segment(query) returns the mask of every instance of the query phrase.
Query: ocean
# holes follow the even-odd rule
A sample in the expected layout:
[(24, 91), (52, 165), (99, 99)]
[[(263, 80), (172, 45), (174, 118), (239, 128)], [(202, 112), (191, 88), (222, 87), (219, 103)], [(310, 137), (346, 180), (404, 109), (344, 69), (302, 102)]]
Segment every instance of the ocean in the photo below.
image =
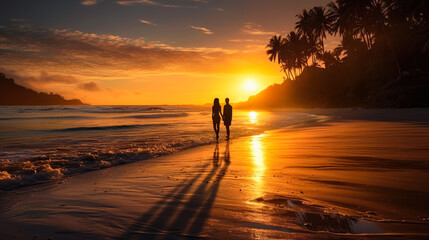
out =
[[(216, 142), (211, 119), (211, 107), (176, 106), (8, 106), (0, 108), (0, 190), (4, 191), (54, 180), (77, 174), (174, 153), (189, 148)], [(263, 112), (235, 110), (231, 130), (231, 138), (258, 134), (264, 131), (289, 126), (308, 124), (315, 124), (326, 120), (325, 116), (287, 111)], [(221, 126), (221, 139), (225, 139), (225, 128)]]

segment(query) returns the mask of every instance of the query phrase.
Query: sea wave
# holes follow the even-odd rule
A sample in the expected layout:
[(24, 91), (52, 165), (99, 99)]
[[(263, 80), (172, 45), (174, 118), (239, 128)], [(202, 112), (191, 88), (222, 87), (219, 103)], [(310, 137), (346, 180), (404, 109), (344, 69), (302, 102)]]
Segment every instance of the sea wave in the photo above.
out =
[(188, 139), (170, 139), (160, 140), (151, 143), (145, 146), (115, 149), (115, 150), (108, 149), (108, 146), (101, 146), (92, 152), (83, 151), (78, 153), (70, 151), (68, 154), (48, 154), (30, 158), (23, 161), (14, 161), (7, 159), (7, 155), (0, 155), (0, 191), (12, 190), (20, 187), (37, 184), (49, 181), (61, 179), (61, 178), (90, 171), (97, 170), (123, 164), (175, 153), (182, 150), (215, 142), (212, 138), (205, 138), (200, 136), (196, 136)]
[(133, 118), (137, 119), (154, 118), (167, 118), (180, 117), (184, 117), (190, 115), (187, 113), (168, 113), (166, 114), (153, 114), (137, 115), (133, 115), (116, 117), (114, 118), (123, 119)]
[(67, 131), (95, 131), (114, 130), (127, 129), (142, 128), (153, 127), (166, 126), (169, 124), (135, 124), (131, 125), (117, 125), (107, 126), (87, 127), (79, 127), (69, 128), (50, 130), (55, 132), (62, 131), (66, 132)]
[(104, 106), (96, 106), (92, 108), (86, 108), (81, 111), (88, 113), (142, 113), (159, 112), (163, 112), (174, 111), (174, 109), (165, 108), (161, 107), (157, 107), (151, 106), (153, 107), (132, 106), (118, 106), (114, 107), (108, 106), (110, 107)]
[[(32, 117), (34, 124), (30, 121), (24, 123), (17, 121), (3, 121), (2, 134), (0, 138), (0, 190), (12, 190), (20, 187), (63, 178), (72, 175), (174, 153), (182, 150), (215, 142), (209, 110), (205, 108), (175, 107), (162, 108), (150, 106), (85, 106), (81, 107), (70, 107), (76, 114), (70, 116), (66, 114), (72, 111), (56, 107), (57, 111), (49, 112), (48, 108), (42, 108), (48, 113), (42, 114), (38, 112), (39, 107), (32, 108), (23, 114), (21, 118)], [(288, 112), (262, 113), (255, 119), (249, 118), (249, 113), (237, 111), (235, 117), (232, 134), (232, 138), (259, 134), (267, 130), (290, 126), (298, 126), (318, 124), (325, 120), (318, 116), (309, 114)], [(3, 108), (4, 114), (1, 118), (16, 118), (20, 108), (9, 108)], [(48, 119), (59, 119), (63, 117), (79, 117), (70, 121), (42, 121)], [(91, 119), (79, 118), (89, 111), (99, 110), (104, 112), (88, 114)], [(120, 114), (109, 115), (103, 113), (116, 111)], [(221, 137), (225, 136), (224, 130)]]
[(52, 120), (71, 119), (91, 119), (95, 117), (85, 116), (45, 116), (43, 117), (14, 117), (0, 118), (0, 121), (4, 121), (13, 120), (13, 121), (20, 120)]
[(43, 106), (0, 106), (0, 112), (22, 113), (36, 113), (45, 114), (55, 112), (59, 112), (68, 113), (72, 112), (81, 113), (135, 113), (158, 112), (163, 112), (174, 111), (179, 108), (175, 107), (153, 106), (104, 106), (88, 105), (83, 106), (53, 106), (49, 107)]

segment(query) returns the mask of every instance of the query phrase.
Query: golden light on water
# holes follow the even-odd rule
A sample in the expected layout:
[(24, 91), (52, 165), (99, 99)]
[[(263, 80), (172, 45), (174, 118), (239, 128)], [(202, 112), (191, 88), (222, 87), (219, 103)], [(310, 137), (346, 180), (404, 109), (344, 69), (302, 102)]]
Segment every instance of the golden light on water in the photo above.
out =
[[(248, 191), (249, 197), (248, 195), (249, 199), (255, 199), (265, 195), (266, 188), (265, 183), (265, 176), (266, 166), (265, 161), (266, 151), (264, 143), (265, 139), (264, 140), (265, 134), (260, 134), (262, 135), (252, 136), (249, 142), (250, 160), (249, 164), (251, 168), (251, 175), (249, 180), (252, 182), (252, 191)], [(265, 214), (261, 214), (262, 210), (265, 206), (259, 202), (255, 201), (249, 201), (250, 207), (255, 211), (246, 211), (246, 217), (249, 222), (260, 222), (264, 223), (271, 222), (271, 216)], [(258, 239), (267, 239), (266, 232), (265, 230), (257, 228), (252, 228), (248, 231), (254, 236), (251, 238)], [(248, 115), (257, 116), (256, 112)]]
[(264, 150), (261, 141), (262, 136), (263, 138), (263, 134), (260, 135), (254, 136), (253, 135), (250, 145), (253, 160), (254, 170), (253, 168), (254, 175), (253, 180), (257, 183), (256, 187), (261, 189), (258, 190), (262, 190), (260, 185), (263, 181), (262, 180), (265, 171)]
[(258, 113), (254, 111), (252, 111), (248, 113), (249, 118), (249, 122), (253, 124), (256, 123), (257, 123), (258, 119)]

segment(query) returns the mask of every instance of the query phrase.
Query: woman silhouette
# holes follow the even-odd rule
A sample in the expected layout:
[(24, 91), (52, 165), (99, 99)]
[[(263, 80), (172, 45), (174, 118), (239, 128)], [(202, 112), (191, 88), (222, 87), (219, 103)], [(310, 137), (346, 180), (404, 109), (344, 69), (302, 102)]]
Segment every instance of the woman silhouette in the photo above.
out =
[(212, 108), (212, 113), (213, 127), (216, 134), (216, 139), (220, 138), (219, 137), (220, 122), (222, 115), (220, 103), (218, 98), (215, 98), (214, 100), (214, 104)]

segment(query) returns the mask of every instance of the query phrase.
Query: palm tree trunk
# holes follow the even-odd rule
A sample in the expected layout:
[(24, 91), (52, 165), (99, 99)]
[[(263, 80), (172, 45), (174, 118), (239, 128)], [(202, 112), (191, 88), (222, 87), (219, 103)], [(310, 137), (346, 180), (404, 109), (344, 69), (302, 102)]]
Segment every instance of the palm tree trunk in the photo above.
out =
[(322, 37), (321, 41), (322, 47), (322, 52), (324, 55), (325, 51), (323, 39)]
[(397, 70), (400, 77), (403, 78), (402, 70), (399, 62), (399, 59), (391, 41), (389, 39), (387, 40), (390, 50), (391, 48), (391, 51), (394, 57)]
[(403, 78), (402, 68), (401, 67), (399, 61), (399, 59), (392, 43), (389, 37), (385, 28), (386, 27), (382, 27), (383, 34), (385, 37), (387, 43), (390, 49), (395, 60), (396, 69), (401, 79)]
[(321, 38), (322, 50), (322, 60), (325, 66), (325, 69), (327, 69), (327, 64), (326, 66), (325, 60), (323, 56), (325, 55), (325, 50), (324, 45), (323, 38)]

